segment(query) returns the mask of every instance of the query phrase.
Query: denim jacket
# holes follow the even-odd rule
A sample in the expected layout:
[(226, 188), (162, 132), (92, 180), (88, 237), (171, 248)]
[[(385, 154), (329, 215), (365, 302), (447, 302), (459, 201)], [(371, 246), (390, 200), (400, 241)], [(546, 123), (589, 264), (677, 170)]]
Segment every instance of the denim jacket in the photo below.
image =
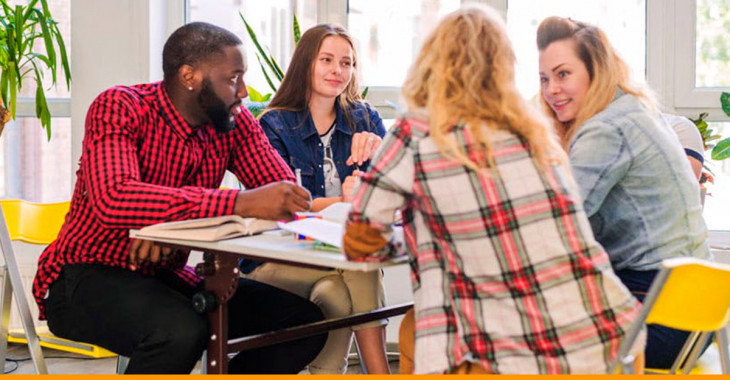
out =
[(690, 256), (705, 259), (711, 259), (707, 242), (707, 229), (703, 220), (699, 186), (683, 151), (671, 129), (660, 117), (644, 107), (637, 97), (618, 91), (616, 97), (608, 107), (584, 123), (577, 132), (570, 144), (570, 162), (584, 201), (584, 206), (596, 238), (606, 249), (615, 270), (629, 269), (642, 271), (659, 269), (662, 260), (673, 257)]
[[(309, 190), (314, 198), (325, 196), (325, 182), (323, 165), (324, 161), (324, 149), (312, 119), (311, 114), (307, 111), (290, 111), (276, 110), (267, 113), (260, 119), (260, 123), (271, 144), (293, 170), (297, 168), (301, 170), (302, 185)], [(333, 157), (339, 177), (342, 181), (358, 167), (346, 165), (346, 161), (350, 155), (352, 137), (353, 133), (366, 131), (374, 133), (382, 138), (385, 134), (385, 130), (382, 120), (376, 111), (366, 103), (358, 103), (351, 110), (354, 132), (350, 129), (340, 108), (336, 104), (336, 126), (330, 143)], [(362, 169), (366, 168), (368, 163), (364, 163)]]

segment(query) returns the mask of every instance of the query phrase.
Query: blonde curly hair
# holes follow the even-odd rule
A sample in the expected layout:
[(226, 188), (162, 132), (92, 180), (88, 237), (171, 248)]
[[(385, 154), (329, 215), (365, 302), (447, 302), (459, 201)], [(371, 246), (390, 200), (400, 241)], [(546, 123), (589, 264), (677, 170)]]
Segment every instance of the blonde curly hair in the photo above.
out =
[[(501, 17), (497, 12), (486, 6), (475, 4), (469, 4), (444, 17), (426, 40), (404, 83), (402, 93), (409, 109), (426, 111), (429, 115), (430, 135), (443, 155), (451, 158), (473, 170), (492, 166), (493, 162), (490, 153), (489, 131), (506, 130), (516, 135), (525, 142), (533, 157), (541, 165), (565, 162), (565, 157), (549, 124), (540, 111), (529, 105), (518, 92), (514, 80), (515, 56)], [(463, 125), (471, 132), (488, 162), (476, 162), (466, 154), (458, 144), (447, 136), (456, 125)]]

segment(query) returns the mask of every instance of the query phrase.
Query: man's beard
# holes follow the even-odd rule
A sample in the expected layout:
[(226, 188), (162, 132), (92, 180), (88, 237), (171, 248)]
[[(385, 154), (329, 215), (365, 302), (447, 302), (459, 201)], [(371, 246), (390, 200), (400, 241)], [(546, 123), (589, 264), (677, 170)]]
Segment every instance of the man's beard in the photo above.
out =
[(198, 96), (198, 102), (202, 109), (207, 115), (217, 132), (222, 133), (231, 131), (235, 125), (235, 119), (234, 115), (230, 113), (230, 109), (235, 106), (241, 106), (238, 102), (228, 107), (213, 90), (208, 78), (204, 78), (201, 90)]

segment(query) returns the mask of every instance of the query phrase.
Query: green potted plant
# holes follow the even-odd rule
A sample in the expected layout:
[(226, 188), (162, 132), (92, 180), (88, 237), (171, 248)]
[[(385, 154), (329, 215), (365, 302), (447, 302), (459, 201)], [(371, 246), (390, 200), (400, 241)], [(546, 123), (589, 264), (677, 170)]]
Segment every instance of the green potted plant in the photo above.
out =
[(0, 97), (2, 101), (0, 108), (0, 134), (10, 119), (15, 119), (18, 94), (29, 81), (36, 83), (35, 100), (35, 112), (50, 141), (51, 135), (51, 116), (43, 87), (44, 68), (51, 72), (51, 87), (57, 84), (57, 68), (60, 63), (67, 87), (70, 86), (71, 76), (65, 44), (57, 23), (52, 17), (46, 0), (30, 0), (27, 5), (10, 6), (6, 0), (0, 0)]

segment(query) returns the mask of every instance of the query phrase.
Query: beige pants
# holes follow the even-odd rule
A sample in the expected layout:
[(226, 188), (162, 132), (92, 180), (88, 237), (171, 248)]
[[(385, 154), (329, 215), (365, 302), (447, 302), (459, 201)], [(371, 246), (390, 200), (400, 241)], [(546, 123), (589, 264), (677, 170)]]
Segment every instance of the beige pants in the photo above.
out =
[[(385, 306), (384, 290), (381, 271), (362, 272), (337, 270), (319, 270), (266, 262), (245, 276), (250, 279), (268, 284), (301, 296), (310, 300), (320, 307), (325, 317), (329, 319), (343, 317), (353, 314), (370, 311)], [(350, 350), (353, 331), (386, 325), (388, 320), (381, 320), (330, 332), (325, 346), (308, 368), (312, 374), (343, 374), (347, 368), (347, 357)]]

